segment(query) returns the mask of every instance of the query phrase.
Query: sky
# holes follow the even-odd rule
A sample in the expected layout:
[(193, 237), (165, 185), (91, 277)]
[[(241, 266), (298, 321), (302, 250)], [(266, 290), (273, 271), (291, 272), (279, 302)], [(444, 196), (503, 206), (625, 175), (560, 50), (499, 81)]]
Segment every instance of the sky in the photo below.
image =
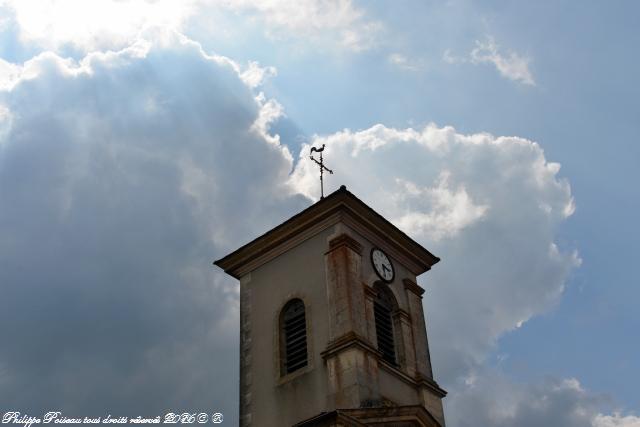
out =
[(169, 412), (222, 412), (230, 426), (238, 420), (238, 283), (210, 264), (318, 200), (317, 168), (307, 157), (311, 145), (326, 144), (325, 162), (335, 173), (324, 180), (328, 192), (343, 185), (443, 260), (418, 281), (426, 290), (424, 302), (435, 378), (447, 391), (445, 415), (449, 427), (483, 426), (640, 427), (639, 273), (635, 267), (640, 239), (636, 218), (640, 206), (639, 85), (639, 5), (632, 1), (451, 1), (243, 0), (144, 1), (0, 0), (0, 339), (0, 410), (38, 415), (54, 408), (69, 416), (155, 416)]

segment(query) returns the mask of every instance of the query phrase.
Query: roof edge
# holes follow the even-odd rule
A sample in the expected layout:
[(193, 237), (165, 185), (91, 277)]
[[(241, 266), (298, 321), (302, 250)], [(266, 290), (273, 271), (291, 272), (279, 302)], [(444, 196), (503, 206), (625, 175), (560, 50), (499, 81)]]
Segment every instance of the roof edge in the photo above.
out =
[[(265, 253), (285, 242), (311, 222), (321, 220), (346, 207), (350, 211), (363, 222), (369, 222), (376, 226), (402, 243), (401, 247), (408, 256), (422, 268), (422, 273), (428, 270), (441, 259), (433, 254), (349, 191), (343, 184), (340, 188), (312, 205), (225, 256), (212, 263), (221, 268), (228, 274), (239, 280), (236, 270), (250, 259)], [(366, 217), (367, 213), (371, 218), (370, 222)]]

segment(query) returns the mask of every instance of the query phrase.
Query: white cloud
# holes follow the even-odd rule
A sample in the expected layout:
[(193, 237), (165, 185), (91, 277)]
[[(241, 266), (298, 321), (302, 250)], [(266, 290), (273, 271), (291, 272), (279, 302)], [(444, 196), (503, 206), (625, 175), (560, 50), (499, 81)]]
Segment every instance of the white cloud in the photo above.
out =
[(241, 13), (252, 14), (264, 22), (268, 33), (273, 37), (282, 38), (304, 38), (314, 40), (329, 40), (333, 43), (355, 51), (365, 50), (373, 46), (377, 41), (377, 34), (382, 28), (382, 24), (366, 17), (365, 11), (355, 6), (351, 0), (304, 0), (293, 2), (285, 0), (241, 0), (230, 2), (222, 2), (227, 7)]
[(624, 416), (617, 413), (613, 415), (598, 414), (593, 421), (593, 427), (640, 427), (640, 417), (635, 416), (631, 415)]
[(5, 89), (11, 88), (18, 79), (21, 73), (21, 68), (17, 65), (0, 58), (0, 90)]
[(532, 73), (529, 68), (530, 59), (522, 56), (512, 51), (505, 53), (500, 50), (500, 48), (493, 38), (489, 37), (483, 41), (476, 40), (475, 47), (470, 53), (468, 57), (455, 56), (448, 48), (443, 55), (443, 61), (449, 64), (459, 64), (463, 63), (482, 64), (492, 64), (501, 75), (513, 81), (527, 85), (535, 86), (535, 81)]
[(517, 383), (510, 380), (499, 370), (484, 368), (472, 375), (473, 380), (456, 384), (445, 401), (448, 425), (459, 427), (483, 426), (504, 427), (554, 426), (563, 427), (638, 427), (640, 418), (633, 415), (624, 416), (618, 413), (607, 415), (601, 413), (602, 408), (609, 405), (609, 397), (595, 394), (584, 388), (577, 378), (548, 378), (530, 383)]
[(528, 85), (536, 85), (529, 67), (530, 59), (522, 56), (514, 52), (509, 52), (506, 54), (501, 53), (498, 46), (493, 38), (489, 38), (483, 41), (476, 41), (476, 46), (471, 52), (470, 57), (473, 64), (486, 63), (493, 64), (501, 75), (511, 80)]
[(194, 12), (194, 1), (178, 2), (167, 0), (148, 1), (144, 0), (127, 0), (123, 1), (107, 0), (90, 1), (76, 0), (55, 0), (44, 2), (37, 0), (5, 0), (4, 4), (14, 11), (16, 21), (19, 26), (22, 39), (26, 41), (35, 42), (48, 49), (54, 49), (65, 44), (71, 44), (88, 51), (98, 48), (118, 48), (130, 43), (140, 31), (151, 26), (162, 26), (166, 28), (178, 29), (185, 19)]
[(459, 57), (455, 56), (451, 51), (450, 49), (446, 49), (443, 54), (443, 58), (442, 58), (446, 63), (451, 64), (462, 63), (466, 62), (466, 59)]
[(475, 205), (462, 184), (455, 189), (450, 189), (448, 181), (451, 172), (444, 170), (433, 187), (421, 187), (411, 182), (397, 178), (397, 182), (404, 190), (394, 195), (398, 199), (395, 203), (406, 203), (408, 199), (413, 199), (414, 203), (424, 202), (429, 207), (428, 211), (411, 211), (397, 218), (397, 225), (406, 230), (410, 230), (419, 235), (428, 236), (435, 241), (445, 237), (453, 236), (466, 227), (481, 219), (489, 208), (484, 205)]
[[(568, 182), (559, 176), (560, 165), (548, 161), (538, 143), (515, 137), (497, 137), (487, 134), (460, 135), (454, 128), (429, 125), (422, 129), (397, 129), (377, 125), (357, 132), (348, 130), (312, 138), (311, 145), (327, 144), (323, 155), (327, 165), (336, 172), (324, 182), (330, 191), (342, 184), (440, 257), (442, 261), (419, 280), (427, 290), (425, 301), (432, 357), (436, 377), (450, 392), (444, 403), (448, 425), (458, 427), (476, 426), (519, 427), (550, 425), (561, 427), (634, 427), (638, 419), (633, 415), (607, 414), (611, 399), (585, 389), (577, 378), (556, 378), (520, 383), (510, 380), (499, 368), (489, 368), (489, 357), (499, 337), (519, 327), (531, 318), (553, 307), (560, 299), (570, 274), (581, 262), (575, 250), (559, 248), (555, 237), (559, 226), (573, 213), (575, 206)], [(307, 160), (309, 145), (304, 145), (290, 182), (301, 192), (315, 199), (319, 192), (316, 166)]]
[(187, 30), (191, 19), (202, 15), (215, 16), (218, 21), (207, 30), (216, 33), (222, 26), (228, 31), (234, 31), (233, 25), (224, 25), (225, 20), (231, 22), (235, 16), (240, 15), (256, 24), (270, 37), (290, 41), (300, 39), (356, 51), (366, 50), (375, 45), (383, 24), (367, 17), (364, 11), (353, 4), (351, 0), (306, 0), (295, 2), (280, 0), (240, 0), (236, 1), (216, 0), (186, 0), (177, 2), (170, 0), (99, 0), (95, 1), (71, 0), (54, 0), (43, 2), (36, 0), (5, 0), (1, 3), (9, 10), (19, 29), (19, 35), (24, 42), (36, 44), (46, 49), (57, 50), (69, 45), (86, 52), (95, 50), (120, 49), (136, 40), (141, 31), (154, 27), (177, 30)]
[(417, 71), (423, 68), (423, 64), (419, 61), (411, 59), (404, 55), (399, 53), (393, 53), (388, 56), (388, 61), (393, 65), (405, 70), (412, 71)]
[[(436, 374), (447, 383), (452, 383), (483, 364), (498, 337), (553, 306), (560, 298), (569, 275), (580, 262), (575, 250), (561, 249), (555, 243), (556, 229), (567, 217), (573, 202), (568, 182), (558, 176), (559, 165), (547, 161), (538, 143), (515, 137), (497, 137), (487, 134), (463, 135), (448, 127), (427, 126), (422, 129), (396, 129), (377, 125), (356, 133), (348, 130), (325, 136), (316, 136), (312, 141), (313, 145), (326, 144), (325, 161), (335, 174), (328, 177), (325, 188), (335, 188), (343, 182), (356, 194), (444, 260), (425, 276), (429, 290), (427, 302)], [(291, 180), (298, 191), (317, 199), (319, 188), (315, 166), (306, 159), (309, 147), (304, 145)]]
[(261, 67), (258, 62), (254, 61), (250, 61), (248, 66), (246, 70), (241, 73), (241, 77), (243, 81), (249, 85), (250, 87), (255, 88), (262, 85), (266, 79), (273, 77), (277, 75), (277, 71), (275, 67)]

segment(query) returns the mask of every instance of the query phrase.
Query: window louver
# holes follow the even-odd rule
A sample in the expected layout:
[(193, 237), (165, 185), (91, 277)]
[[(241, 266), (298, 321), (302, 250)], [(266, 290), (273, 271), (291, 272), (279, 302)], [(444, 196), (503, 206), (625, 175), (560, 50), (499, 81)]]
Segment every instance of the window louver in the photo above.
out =
[(307, 347), (306, 326), (305, 309), (304, 304), (301, 300), (297, 299), (288, 303), (283, 312), (282, 333), (282, 343), (284, 347), (284, 372), (287, 374), (295, 371), (307, 365)]
[(378, 296), (374, 302), (374, 313), (378, 348), (383, 354), (383, 359), (388, 362), (395, 365), (396, 363), (393, 329), (392, 316), (392, 305), (388, 298), (385, 298), (384, 292), (379, 291)]

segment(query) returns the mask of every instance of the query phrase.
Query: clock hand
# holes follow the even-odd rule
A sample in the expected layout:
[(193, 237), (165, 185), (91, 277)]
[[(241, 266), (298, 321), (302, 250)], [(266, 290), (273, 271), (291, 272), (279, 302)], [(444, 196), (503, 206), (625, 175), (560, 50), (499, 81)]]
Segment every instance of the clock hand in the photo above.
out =
[(383, 271), (384, 270), (391, 272), (391, 270), (384, 264), (382, 264)]

